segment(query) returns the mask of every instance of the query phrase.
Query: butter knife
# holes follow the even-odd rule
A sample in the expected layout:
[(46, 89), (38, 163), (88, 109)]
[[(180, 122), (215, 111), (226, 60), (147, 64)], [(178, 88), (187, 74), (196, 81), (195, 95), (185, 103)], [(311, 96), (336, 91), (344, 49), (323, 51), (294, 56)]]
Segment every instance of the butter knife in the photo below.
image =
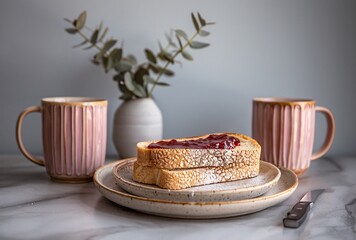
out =
[(297, 228), (302, 225), (306, 218), (308, 213), (318, 197), (325, 189), (318, 189), (307, 192), (298, 203), (294, 205), (294, 206), (291, 210), (283, 220), (283, 225), (286, 227), (293, 228)]

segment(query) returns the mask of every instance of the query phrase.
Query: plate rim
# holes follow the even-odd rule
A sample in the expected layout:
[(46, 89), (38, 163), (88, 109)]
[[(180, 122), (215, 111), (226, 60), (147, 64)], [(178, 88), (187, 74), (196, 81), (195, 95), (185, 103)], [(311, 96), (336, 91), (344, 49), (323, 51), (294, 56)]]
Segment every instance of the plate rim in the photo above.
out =
[(278, 167), (281, 171), (285, 171), (293, 176), (294, 182), (292, 186), (285, 190), (272, 195), (265, 196), (263, 195), (255, 198), (249, 199), (236, 200), (224, 201), (199, 202), (191, 202), (177, 201), (158, 199), (151, 198), (140, 196), (135, 195), (125, 192), (112, 189), (102, 184), (98, 179), (99, 173), (105, 168), (111, 167), (116, 164), (116, 162), (112, 162), (101, 167), (96, 170), (93, 177), (94, 184), (97, 186), (98, 190), (102, 188), (112, 193), (132, 199), (148, 202), (155, 203), (169, 204), (188, 205), (199, 205), (201, 206), (220, 205), (241, 204), (272, 199), (274, 199), (282, 195), (283, 196), (289, 192), (293, 191), (297, 188), (299, 181), (297, 175), (292, 171), (286, 168), (282, 167)]
[[(196, 190), (182, 189), (178, 190), (162, 189), (158, 189), (159, 192), (163, 194), (170, 194), (175, 193), (184, 195), (185, 194), (191, 194), (193, 190), (196, 196), (210, 194), (220, 194), (235, 193), (235, 194), (243, 192), (248, 192), (253, 190), (260, 189), (266, 187), (273, 186), (278, 183), (281, 176), (281, 172), (279, 168), (272, 164), (265, 161), (260, 161), (260, 163), (264, 164), (270, 168), (276, 171), (277, 173), (271, 181), (265, 183), (260, 185), (243, 188), (236, 188), (220, 190)], [(116, 173), (119, 168), (131, 163), (133, 160), (138, 159), (135, 157), (121, 160), (114, 165), (112, 169), (112, 173), (115, 179), (123, 182), (128, 185), (136, 187), (138, 189), (143, 189), (147, 191), (157, 191), (157, 189), (153, 188), (150, 184), (146, 187), (139, 183), (134, 182), (130, 182), (125, 179)], [(119, 187), (123, 188), (122, 186)]]

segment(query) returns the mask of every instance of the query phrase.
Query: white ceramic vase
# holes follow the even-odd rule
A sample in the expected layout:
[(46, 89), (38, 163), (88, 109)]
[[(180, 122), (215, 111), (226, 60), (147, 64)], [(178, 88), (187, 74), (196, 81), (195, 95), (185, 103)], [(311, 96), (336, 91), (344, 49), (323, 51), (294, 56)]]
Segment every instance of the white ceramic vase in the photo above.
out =
[(162, 114), (155, 101), (150, 98), (144, 98), (142, 99), (136, 99), (123, 102), (117, 109), (114, 117), (113, 136), (113, 141), (120, 158), (136, 157), (136, 144), (141, 141), (157, 140), (162, 139), (163, 126), (162, 121)]

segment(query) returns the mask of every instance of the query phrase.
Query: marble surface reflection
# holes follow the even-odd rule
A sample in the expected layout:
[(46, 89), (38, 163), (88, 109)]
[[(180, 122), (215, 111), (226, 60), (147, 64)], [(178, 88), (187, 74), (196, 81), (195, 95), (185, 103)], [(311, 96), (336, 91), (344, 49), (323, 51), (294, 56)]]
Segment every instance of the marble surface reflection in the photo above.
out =
[[(34, 165), (21, 156), (1, 155), (0, 160), (0, 239), (121, 239), (196, 239), (271, 239), (356, 239), (356, 157), (325, 158), (313, 161), (308, 172), (300, 178), (300, 183), (295, 193), (287, 200), (280, 204), (260, 212), (248, 215), (230, 218), (210, 220), (191, 220), (177, 219), (153, 216), (134, 211), (117, 205), (102, 197), (95, 187), (93, 183), (79, 184), (62, 184), (52, 182), (47, 175), (44, 168)], [(307, 191), (318, 188), (324, 188), (328, 189), (319, 198), (307, 220), (299, 229), (288, 229), (283, 227), (282, 219), (291, 208), (303, 195)]]

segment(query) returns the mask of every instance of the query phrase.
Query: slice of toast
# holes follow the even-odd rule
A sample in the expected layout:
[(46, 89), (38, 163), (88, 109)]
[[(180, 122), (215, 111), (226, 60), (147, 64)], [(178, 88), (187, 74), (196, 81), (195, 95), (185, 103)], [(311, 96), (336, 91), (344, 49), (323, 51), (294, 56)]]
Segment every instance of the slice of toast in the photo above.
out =
[(162, 188), (176, 190), (202, 185), (231, 181), (255, 177), (259, 174), (259, 161), (254, 162), (254, 164), (246, 165), (240, 167), (231, 163), (230, 166), (206, 167), (170, 170), (147, 166), (143, 166), (137, 161), (135, 160), (133, 172), (133, 180), (141, 183), (150, 184), (154, 184)]
[[(257, 141), (245, 135), (236, 133), (213, 133), (213, 135), (225, 134), (239, 139), (240, 145), (232, 149), (202, 149), (180, 148), (170, 149), (148, 148), (148, 145), (155, 142), (141, 142), (137, 144), (137, 163), (142, 166), (146, 166), (163, 169), (181, 169), (194, 168), (218, 166), (226, 166), (233, 164), (238, 167), (241, 168), (245, 166), (256, 166), (257, 162), (259, 162), (260, 156), (261, 148)], [(201, 138), (207, 138), (210, 134), (200, 136), (177, 139), (177, 141), (194, 140)], [(172, 139), (167, 139), (165, 141), (169, 141)]]

